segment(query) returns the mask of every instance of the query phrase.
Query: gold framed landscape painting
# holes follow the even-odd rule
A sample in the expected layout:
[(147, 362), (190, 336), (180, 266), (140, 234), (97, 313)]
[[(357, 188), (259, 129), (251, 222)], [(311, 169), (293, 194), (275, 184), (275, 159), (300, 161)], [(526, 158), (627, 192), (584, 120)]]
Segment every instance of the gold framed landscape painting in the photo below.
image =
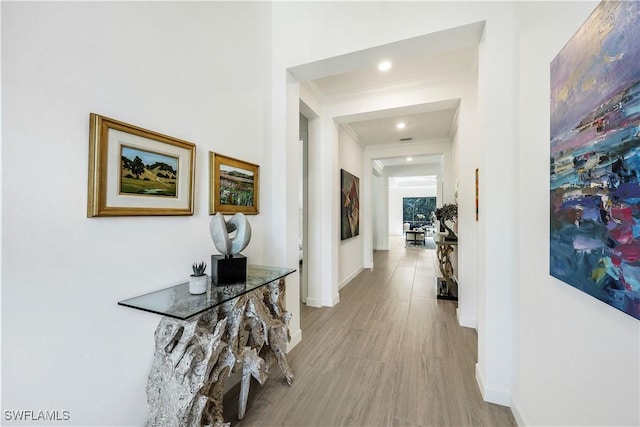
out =
[(105, 216), (182, 215), (193, 215), (195, 144), (92, 113), (90, 119), (89, 175), (87, 217)]
[(241, 213), (250, 214), (259, 214), (259, 166), (251, 163), (210, 152), (210, 214), (220, 213), (225, 214)]

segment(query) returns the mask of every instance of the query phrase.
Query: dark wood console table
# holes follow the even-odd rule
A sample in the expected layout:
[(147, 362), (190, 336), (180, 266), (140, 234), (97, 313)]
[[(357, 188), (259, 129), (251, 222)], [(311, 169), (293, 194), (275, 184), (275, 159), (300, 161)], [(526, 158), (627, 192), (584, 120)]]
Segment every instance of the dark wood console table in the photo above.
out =
[(155, 347), (154, 360), (146, 388), (149, 411), (147, 426), (230, 426), (223, 419), (222, 403), (226, 378), (235, 370), (241, 370), (242, 376), (238, 419), (242, 419), (245, 414), (251, 376), (262, 384), (266, 380), (269, 366), (276, 361), (290, 385), (295, 378), (287, 363), (285, 352), (286, 343), (290, 340), (288, 326), (291, 316), (284, 308), (285, 283), (284, 278), (296, 269), (249, 265), (247, 269), (247, 282), (222, 286), (210, 285), (207, 292), (201, 295), (191, 295), (185, 283), (119, 302), (120, 305), (159, 314), (163, 316), (155, 332)]

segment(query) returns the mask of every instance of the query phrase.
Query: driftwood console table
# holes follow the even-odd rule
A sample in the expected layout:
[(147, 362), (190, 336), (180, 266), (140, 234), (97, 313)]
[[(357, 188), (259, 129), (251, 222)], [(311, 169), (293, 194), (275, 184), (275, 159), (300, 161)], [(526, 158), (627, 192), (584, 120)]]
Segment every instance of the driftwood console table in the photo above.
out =
[(458, 301), (458, 287), (453, 268), (452, 259), (455, 249), (457, 245), (457, 241), (436, 241), (438, 262), (442, 277), (438, 277), (437, 299), (453, 300)]
[(276, 362), (290, 385), (295, 377), (288, 365), (285, 354), (286, 343), (290, 340), (288, 326), (291, 315), (284, 309), (285, 277), (295, 271), (294, 269), (249, 265), (247, 269), (247, 282), (221, 286), (211, 285), (205, 295), (191, 295), (186, 283), (119, 302), (120, 305), (155, 313), (163, 316), (155, 332), (155, 354), (146, 389), (149, 408), (148, 426), (230, 426), (223, 419), (222, 403), (226, 378), (235, 370), (241, 370), (242, 374), (238, 419), (242, 419), (245, 413), (251, 376), (262, 385), (267, 377), (269, 365)]

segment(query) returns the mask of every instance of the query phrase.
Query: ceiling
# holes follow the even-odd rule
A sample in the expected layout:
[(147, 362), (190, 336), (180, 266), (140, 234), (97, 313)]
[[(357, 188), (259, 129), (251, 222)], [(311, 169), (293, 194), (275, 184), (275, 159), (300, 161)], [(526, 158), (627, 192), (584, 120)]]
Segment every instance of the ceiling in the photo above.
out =
[[(307, 86), (313, 91), (333, 100), (349, 98), (357, 94), (365, 94), (369, 95), (388, 92), (390, 90), (407, 90), (422, 86), (433, 86), (456, 79), (466, 79), (475, 75), (475, 71), (477, 67), (477, 46), (470, 46), (442, 52), (417, 52), (409, 56), (393, 60), (389, 59), (392, 63), (391, 69), (385, 72), (379, 71), (377, 67), (379, 59), (364, 66), (344, 72), (308, 81)], [(386, 58), (391, 58), (394, 54), (390, 51)]]
[[(358, 98), (392, 94), (422, 88), (428, 88), (459, 81), (466, 81), (477, 78), (478, 45), (484, 26), (482, 22), (427, 35), (295, 67), (291, 72), (313, 95), (326, 102), (339, 102)], [(356, 116), (335, 118), (364, 148), (374, 145), (451, 140), (457, 128), (457, 115), (460, 99), (449, 99), (425, 104), (411, 105), (385, 110), (378, 110)], [(414, 156), (410, 164), (439, 164), (442, 156)], [(406, 164), (406, 158), (378, 159), (384, 167)], [(392, 62), (392, 68), (385, 72), (378, 71), (377, 64), (382, 58)], [(398, 121), (407, 124), (403, 130), (395, 128)]]
[[(453, 108), (412, 114), (397, 114), (377, 119), (365, 120), (357, 122), (349, 122), (344, 125), (349, 126), (357, 136), (358, 140), (364, 146), (404, 142), (449, 139), (452, 135), (452, 131), (455, 127), (457, 106)], [(402, 122), (407, 126), (403, 129), (397, 129), (396, 124)]]

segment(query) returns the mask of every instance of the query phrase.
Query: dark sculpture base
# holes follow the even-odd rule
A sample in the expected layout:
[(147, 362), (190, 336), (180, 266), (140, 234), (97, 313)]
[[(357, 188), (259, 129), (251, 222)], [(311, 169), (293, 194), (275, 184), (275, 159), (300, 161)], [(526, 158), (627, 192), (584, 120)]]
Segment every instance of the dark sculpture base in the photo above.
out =
[(212, 284), (219, 285), (227, 285), (246, 282), (247, 266), (247, 257), (237, 254), (227, 258), (223, 255), (211, 255)]
[(438, 276), (437, 280), (438, 284), (437, 295), (437, 299), (458, 301), (458, 288), (457, 283), (453, 278), (446, 279)]

